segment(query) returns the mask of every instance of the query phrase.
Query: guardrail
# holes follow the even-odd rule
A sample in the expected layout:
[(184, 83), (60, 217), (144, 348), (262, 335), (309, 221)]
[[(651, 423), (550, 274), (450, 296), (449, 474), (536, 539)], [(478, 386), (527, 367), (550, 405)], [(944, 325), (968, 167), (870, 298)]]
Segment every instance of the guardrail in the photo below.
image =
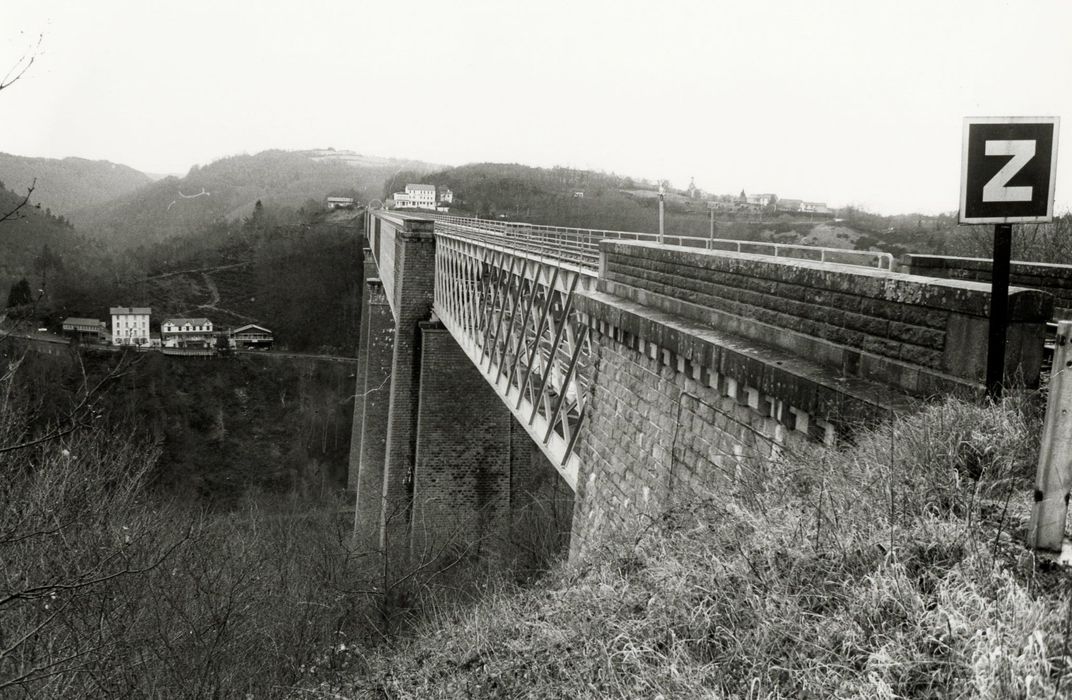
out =
[(894, 267), (894, 255), (885, 252), (848, 250), (840, 248), (667, 234), (660, 239), (659, 234), (538, 225), (521, 222), (480, 219), (425, 212), (412, 212), (414, 216), (435, 220), (438, 225), (454, 232), (475, 235), (487, 235), (509, 240), (516, 246), (528, 245), (545, 252), (553, 257), (591, 266), (598, 265), (599, 240), (607, 239), (652, 242), (711, 250), (720, 250), (818, 261), (824, 263), (857, 265), (892, 271)]

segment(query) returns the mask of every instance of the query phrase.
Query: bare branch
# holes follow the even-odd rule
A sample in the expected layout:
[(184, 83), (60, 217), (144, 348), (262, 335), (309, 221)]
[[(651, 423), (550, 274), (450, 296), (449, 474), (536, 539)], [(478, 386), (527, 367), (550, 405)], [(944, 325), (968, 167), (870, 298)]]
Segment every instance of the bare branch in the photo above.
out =
[(0, 91), (10, 86), (20, 79), (32, 65), (38, 54), (43, 38), (43, 34), (39, 34), (36, 44), (20, 57), (8, 72), (4, 76), (0, 81)]
[(92, 388), (86, 389), (86, 380), (83, 368), (83, 396), (63, 420), (59, 421), (56, 428), (42, 436), (29, 440), (5, 446), (0, 446), (0, 454), (28, 448), (64, 437), (81, 428), (86, 427), (91, 423), (84, 420), (86, 411), (91, 409), (91, 402), (108, 384), (128, 374), (133, 363), (128, 363), (124, 369), (122, 360), (113, 368)]
[(20, 210), (29, 205), (30, 198), (36, 186), (36, 177), (28, 188), (25, 196), (14, 208), (0, 216), (0, 223), (18, 218), (18, 214)]

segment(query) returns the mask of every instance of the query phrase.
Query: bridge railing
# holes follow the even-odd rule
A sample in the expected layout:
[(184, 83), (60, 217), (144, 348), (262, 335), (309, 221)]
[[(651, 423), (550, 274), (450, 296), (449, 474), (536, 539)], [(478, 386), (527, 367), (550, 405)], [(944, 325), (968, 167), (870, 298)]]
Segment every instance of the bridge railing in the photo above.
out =
[[(652, 233), (537, 225), (522, 222), (489, 220), (421, 212), (419, 216), (437, 221), (437, 229), (509, 239), (512, 246), (526, 244), (550, 251), (558, 251), (563, 258), (595, 267), (598, 263), (599, 241), (605, 239), (652, 242), (660, 242), (660, 235)], [(892, 254), (878, 251), (859, 251), (840, 248), (668, 234), (662, 237), (662, 242), (669, 245), (804, 259), (827, 263), (858, 265), (893, 271), (895, 262)]]
[(435, 313), (520, 423), (572, 487), (576, 487), (579, 461), (574, 448), (584, 420), (592, 350), (587, 327), (573, 305), (573, 291), (595, 288), (596, 273), (586, 265), (576, 264), (576, 250), (565, 251), (534, 242), (504, 241), (502, 236), (472, 227), (437, 223)]

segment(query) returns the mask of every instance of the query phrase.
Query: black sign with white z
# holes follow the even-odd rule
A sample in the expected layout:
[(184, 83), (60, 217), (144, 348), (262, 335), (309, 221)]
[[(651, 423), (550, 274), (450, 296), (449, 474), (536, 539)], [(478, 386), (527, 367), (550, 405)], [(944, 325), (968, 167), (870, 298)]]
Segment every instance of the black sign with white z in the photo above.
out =
[(1042, 222), (1052, 221), (1059, 117), (987, 117), (983, 118), (966, 118), (964, 123), (960, 213), (960, 222), (968, 224)]

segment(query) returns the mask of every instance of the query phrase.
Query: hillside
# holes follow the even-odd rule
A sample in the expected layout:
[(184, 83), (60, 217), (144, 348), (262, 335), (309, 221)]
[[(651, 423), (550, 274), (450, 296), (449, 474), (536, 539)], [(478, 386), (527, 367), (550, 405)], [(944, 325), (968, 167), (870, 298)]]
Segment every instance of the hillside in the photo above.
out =
[[(42, 286), (42, 271), (46, 280), (53, 270), (42, 267), (62, 266), (92, 254), (93, 245), (80, 237), (66, 219), (52, 213), (43, 207), (27, 206), (20, 209), (16, 217), (0, 223), (0, 304), (7, 303), (9, 286), (26, 277), (35, 291)], [(23, 200), (25, 193), (19, 194), (0, 186), (0, 216), (10, 211)], [(47, 247), (49, 254), (42, 256)], [(49, 258), (49, 262), (45, 263), (45, 257)]]
[(29, 157), (0, 153), (0, 180), (9, 188), (17, 192), (23, 192), (37, 179), (32, 202), (68, 218), (75, 212), (116, 198), (133, 191), (151, 182), (150, 177), (130, 167), (106, 161), (71, 157), (60, 159)]
[(136, 305), (152, 307), (153, 331), (168, 316), (206, 316), (222, 329), (255, 322), (273, 330), (279, 349), (349, 355), (356, 352), (359, 315), (362, 219), (357, 211), (337, 212), (351, 217), (328, 216), (321, 210), (299, 213), (289, 209), (273, 210), (262, 206), (241, 222), (218, 222), (190, 235), (144, 246), (133, 251), (94, 254), (92, 262), (62, 254), (63, 266), (50, 274), (48, 293), (36, 306), (38, 323), (56, 329), (68, 315), (106, 319), (110, 305)]
[[(538, 168), (515, 164), (477, 163), (430, 173), (400, 172), (385, 183), (383, 194), (385, 198), (415, 180), (453, 190), (452, 214), (525, 221), (546, 225), (656, 233), (658, 229), (658, 207), (657, 186), (647, 181), (600, 172), (563, 168)], [(853, 210), (853, 219), (831, 227), (831, 216), (718, 212), (715, 218), (715, 235), (719, 238), (813, 244), (861, 250), (882, 248), (889, 225), (886, 217), (866, 217)], [(673, 189), (666, 193), (664, 204), (665, 230), (668, 235), (709, 237), (711, 229), (710, 211), (705, 200)], [(902, 244), (907, 240), (918, 240), (918, 248), (930, 250), (930, 237), (912, 229), (890, 246)], [(904, 252), (899, 247), (889, 252)]]
[(635, 532), (595, 548), (573, 566), (563, 566), (535, 586), (493, 586), (477, 605), (431, 606), (429, 618), (410, 638), (375, 650), (353, 649), (332, 659), (347, 672), (310, 674), (320, 690), (300, 697), (481, 698), (922, 698), (1067, 698), (1072, 675), (1069, 652), (1067, 575), (1023, 548), (1039, 426), (1033, 409), (1014, 403), (982, 407), (951, 401), (877, 427), (837, 453), (785, 455), (761, 476), (686, 503), (657, 521), (638, 521)]
[(311, 203), (317, 207), (328, 195), (351, 196), (358, 200), (367, 200), (379, 192), (385, 179), (399, 168), (394, 161), (351, 162), (345, 159), (324, 157), (320, 151), (293, 151), (269, 150), (257, 154), (227, 157), (204, 166), (194, 166), (184, 178), (166, 177), (114, 200), (79, 211), (74, 217), (79, 229), (119, 249), (137, 247), (196, 232), (215, 222), (236, 220), (251, 214), (257, 200), (268, 206), (297, 208)]

